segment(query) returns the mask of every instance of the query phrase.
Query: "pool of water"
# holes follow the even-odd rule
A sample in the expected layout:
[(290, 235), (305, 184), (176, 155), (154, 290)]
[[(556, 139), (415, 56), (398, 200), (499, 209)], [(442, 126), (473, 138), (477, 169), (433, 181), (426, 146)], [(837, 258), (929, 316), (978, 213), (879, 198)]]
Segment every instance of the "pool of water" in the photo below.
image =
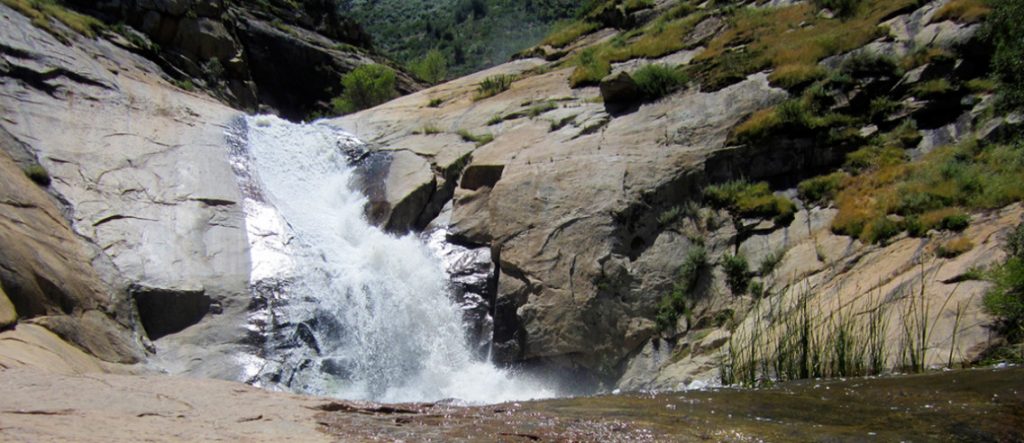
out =
[(488, 441), (1024, 441), (1024, 368), (990, 368), (893, 377), (797, 381), (763, 389), (740, 389), (722, 388), (688, 392), (611, 395), (513, 403), (481, 407), (463, 407), (441, 404), (413, 404), (384, 407), (369, 405), (346, 405), (321, 414), (325, 429), (340, 436), (387, 440)]

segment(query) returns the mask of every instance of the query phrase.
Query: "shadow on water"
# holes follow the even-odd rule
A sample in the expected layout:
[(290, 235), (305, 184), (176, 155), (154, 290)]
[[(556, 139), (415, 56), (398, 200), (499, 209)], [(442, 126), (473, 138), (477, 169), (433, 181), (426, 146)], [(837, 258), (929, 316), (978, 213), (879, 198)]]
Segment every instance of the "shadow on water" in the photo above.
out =
[(406, 405), (386, 414), (370, 407), (339, 408), (326, 406), (321, 418), (326, 430), (334, 434), (372, 438), (453, 441), (995, 441), (1024, 441), (1024, 368), (980, 369), (895, 377), (822, 381), (810, 380), (786, 383), (769, 389), (717, 389), (673, 393), (609, 395), (466, 408), (437, 404)]

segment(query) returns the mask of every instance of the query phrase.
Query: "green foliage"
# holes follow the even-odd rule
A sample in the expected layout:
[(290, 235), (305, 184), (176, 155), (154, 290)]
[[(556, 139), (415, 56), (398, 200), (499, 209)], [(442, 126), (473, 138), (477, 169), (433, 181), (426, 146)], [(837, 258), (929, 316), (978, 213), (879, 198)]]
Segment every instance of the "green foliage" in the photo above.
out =
[(577, 40), (582, 36), (590, 33), (600, 28), (599, 24), (587, 21), (574, 21), (570, 22), (564, 22), (557, 24), (554, 31), (546, 37), (542, 43), (557, 48), (562, 48)]
[(748, 262), (744, 256), (738, 254), (736, 255), (725, 255), (722, 259), (722, 266), (726, 276), (726, 281), (732, 293), (737, 296), (744, 295), (748, 289), (752, 275), (750, 271)]
[(55, 19), (62, 23), (75, 32), (89, 38), (94, 38), (97, 32), (106, 26), (96, 18), (73, 11), (56, 0), (0, 0), (6, 5), (31, 19), (33, 25), (44, 30), (66, 44), (70, 42), (69, 38), (50, 22)]
[(838, 171), (830, 174), (812, 178), (803, 181), (798, 184), (798, 191), (800, 198), (809, 203), (816, 204), (821, 204), (833, 199), (844, 183), (850, 176), (846, 172)]
[(487, 144), (493, 141), (494, 137), (491, 133), (486, 133), (477, 135), (473, 134), (467, 130), (462, 129), (456, 132), (464, 141), (476, 143), (475, 144), (479, 147)]
[(683, 212), (683, 208), (680, 206), (674, 206), (661, 213), (658, 217), (658, 222), (659, 226), (663, 227), (668, 226), (674, 223), (682, 216)]
[(1024, 258), (1019, 255), (1013, 255), (1003, 264), (991, 272), (990, 277), (994, 285), (984, 296), (983, 303), (985, 310), (998, 319), (998, 330), (1013, 342), (1018, 342), (1024, 339)]
[(763, 298), (768, 295), (765, 287), (764, 286), (763, 282), (756, 280), (751, 280), (748, 287), (748, 291), (753, 297), (758, 298)]
[(707, 266), (706, 250), (700, 246), (695, 246), (689, 250), (683, 263), (677, 273), (677, 278), (671, 293), (665, 296), (660, 303), (656, 321), (660, 329), (667, 329), (673, 327), (680, 316), (689, 312), (688, 300), (693, 299), (701, 273)]
[(440, 51), (436, 49), (431, 49), (423, 58), (415, 61), (410, 66), (410, 71), (419, 79), (431, 84), (437, 84), (446, 79), (448, 71), (448, 63), (445, 55)]
[(195, 86), (191, 79), (187, 78), (181, 80), (173, 80), (173, 84), (179, 88), (188, 91), (195, 91)]
[(914, 86), (912, 89), (912, 93), (916, 96), (925, 99), (940, 97), (951, 92), (954, 88), (946, 78), (941, 78), (924, 82)]
[(758, 272), (759, 276), (766, 276), (771, 274), (784, 257), (786, 251), (781, 249), (768, 253), (763, 259), (759, 267)]
[(571, 115), (557, 121), (552, 121), (551, 124), (550, 131), (553, 132), (558, 130), (570, 124), (574, 124), (578, 115)]
[(440, 98), (434, 98), (429, 101), (428, 106), (429, 107), (433, 108), (437, 108), (441, 106), (444, 102), (444, 100)]
[(839, 211), (832, 225), (833, 231), (842, 234), (861, 237), (863, 241), (876, 241), (891, 232), (892, 222), (883, 220), (893, 213), (904, 217), (903, 227), (913, 236), (923, 236), (930, 229), (963, 230), (970, 221), (964, 210), (995, 209), (1024, 199), (1024, 187), (1019, 186), (1024, 179), (1024, 142), (1018, 140), (1011, 144), (995, 144), (983, 145), (970, 139), (958, 145), (941, 147), (913, 162), (906, 162), (902, 146), (870, 146), (847, 156), (847, 167), (858, 174), (834, 198)]
[(37, 184), (44, 186), (49, 186), (51, 182), (51, 178), (47, 170), (42, 166), (34, 163), (25, 167), (23, 171), (27, 177)]
[(1024, 33), (1024, 6), (1024, 2), (1017, 0), (990, 0), (992, 11), (988, 18), (984, 35), (995, 47), (995, 52), (992, 59), (992, 69), (1003, 85), (1001, 89), (1003, 104), (1008, 107), (1019, 107), (1024, 106), (1024, 41), (1021, 37)]
[(969, 238), (961, 236), (943, 243), (937, 248), (936, 253), (939, 257), (946, 258), (952, 258), (957, 256), (972, 249), (974, 246)]
[(1024, 222), (1015, 228), (1009, 235), (1006, 241), (1005, 250), (1010, 257), (1024, 258)]
[(371, 34), (375, 49), (404, 66), (420, 59), (432, 49), (440, 51), (448, 61), (448, 73), (450, 77), (458, 77), (506, 62), (515, 54), (538, 43), (554, 28), (556, 23), (573, 18), (583, 8), (576, 0), (466, 0), (358, 0), (339, 2), (340, 12), (352, 18)]
[(869, 243), (876, 244), (882, 244), (902, 232), (902, 228), (900, 224), (886, 216), (881, 216), (873, 219), (865, 227), (861, 234), (861, 239)]
[(671, 93), (685, 86), (688, 81), (687, 75), (681, 71), (671, 67), (661, 64), (648, 64), (633, 72), (632, 77), (644, 99), (651, 100), (655, 100)]
[(502, 74), (486, 77), (478, 86), (478, 90), (475, 99), (478, 100), (494, 96), (509, 89), (515, 79), (514, 75)]
[(343, 91), (341, 97), (337, 98), (333, 103), (335, 111), (340, 114), (350, 113), (369, 108), (383, 103), (395, 97), (397, 93), (395, 89), (396, 75), (390, 68), (377, 64), (366, 64), (358, 67), (347, 74), (342, 79)]
[(781, 224), (791, 221), (795, 210), (795, 205), (788, 199), (782, 196), (773, 195), (767, 182), (753, 183), (739, 180), (706, 187), (704, 193), (705, 199), (714, 207), (728, 210), (735, 216), (743, 218), (755, 217), (764, 218), (773, 218), (776, 223)]

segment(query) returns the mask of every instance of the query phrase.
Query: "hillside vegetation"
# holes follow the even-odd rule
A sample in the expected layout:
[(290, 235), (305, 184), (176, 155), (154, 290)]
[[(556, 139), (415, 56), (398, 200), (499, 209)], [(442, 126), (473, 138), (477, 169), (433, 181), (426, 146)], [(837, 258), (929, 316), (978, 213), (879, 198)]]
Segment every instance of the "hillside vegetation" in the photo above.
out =
[(448, 77), (457, 77), (505, 62), (513, 54), (540, 41), (557, 22), (575, 17), (579, 2), (568, 0), (345, 0), (338, 2), (342, 12), (354, 18), (371, 33), (376, 49), (403, 65), (410, 66), (420, 61), (432, 50), (439, 50), (449, 64)]

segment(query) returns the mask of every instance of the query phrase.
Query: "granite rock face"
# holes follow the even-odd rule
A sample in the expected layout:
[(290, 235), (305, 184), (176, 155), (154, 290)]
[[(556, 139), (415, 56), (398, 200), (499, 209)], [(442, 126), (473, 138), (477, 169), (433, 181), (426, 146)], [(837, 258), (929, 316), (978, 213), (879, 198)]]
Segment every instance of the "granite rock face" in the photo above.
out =
[[(203, 319), (202, 325), (156, 343), (157, 356), (187, 362), (181, 371), (202, 367), (202, 374), (235, 378), (228, 349), (245, 338), (244, 317), (248, 304), (248, 247), (235, 178), (228, 163), (223, 127), (238, 112), (206, 97), (182, 92), (164, 81), (161, 69), (145, 58), (121, 49), (105, 39), (79, 38), (69, 46), (30, 24), (28, 18), (0, 5), (1, 31), (0, 87), (5, 118), (0, 125), (16, 143), (50, 173), (50, 197), (40, 189), (14, 191), (14, 195), (37, 195), (36, 201), (13, 203), (37, 219), (16, 224), (12, 228), (45, 227), (42, 233), (21, 233), (15, 238), (22, 242), (48, 242), (48, 245), (23, 246), (38, 263), (7, 256), (4, 261), (29, 284), (13, 285), (5, 280), (4, 289), (21, 318), (46, 316), (37, 322), (104, 359), (127, 363), (140, 360), (141, 350), (116, 344), (151, 328), (145, 315), (139, 317), (135, 298), (141, 293), (164, 295), (169, 304), (162, 307), (173, 316), (176, 301), (188, 294), (200, 293), (210, 301), (201, 312), (191, 312), (189, 319), (168, 319), (183, 328)], [(170, 349), (180, 349), (201, 340), (218, 340), (217, 346), (195, 348), (196, 354), (179, 360)], [(118, 323), (111, 325), (103, 318), (86, 312), (99, 310)], [(17, 168), (3, 177), (15, 176), (34, 186)], [(36, 210), (44, 198), (61, 202)], [(4, 247), (6, 256), (20, 249)], [(62, 250), (76, 245), (73, 254)]]
[[(461, 243), (490, 247), (499, 277), (493, 303), (495, 357), (498, 361), (542, 368), (578, 380), (600, 381), (625, 388), (673, 387), (716, 374), (717, 357), (736, 323), (745, 318), (756, 300), (731, 296), (718, 260), (739, 250), (755, 265), (775, 255), (787, 273), (763, 281), (772, 291), (800, 283), (830, 293), (843, 285), (842, 297), (862, 295), (852, 282), (878, 280), (878, 268), (856, 262), (865, 255), (902, 271), (878, 283), (898, 285), (913, 275), (910, 263), (932, 260), (928, 266), (950, 266), (925, 252), (904, 256), (896, 243), (885, 248), (864, 245), (828, 231), (835, 210), (804, 207), (793, 223), (781, 227), (758, 220), (740, 220), (740, 233), (725, 214), (700, 206), (702, 186), (742, 178), (768, 181), (781, 190), (841, 164), (849, 147), (817, 145), (802, 137), (742, 146), (729, 138), (734, 128), (754, 112), (785, 100), (788, 94), (769, 85), (767, 73), (759, 73), (718, 91), (683, 90), (654, 102), (609, 111), (609, 106), (629, 99), (629, 91), (613, 81), (638, 65), (633, 62), (617, 63), (601, 87), (569, 88), (571, 71), (528, 57), (413, 94), (356, 114), (336, 119), (333, 123), (376, 145), (380, 151), (411, 151), (425, 160), (435, 179), (406, 170), (389, 174), (389, 187), (397, 190), (387, 201), (405, 201), (425, 187), (444, 201), (442, 167), (452, 158), (468, 158), (451, 196), (450, 238)], [(888, 20), (891, 35), (850, 53), (823, 60), (823, 67), (835, 67), (859, 53), (905, 55), (916, 41), (951, 48), (971, 39), (978, 27), (946, 21), (931, 23), (932, 14), (945, 2), (933, 2)], [(672, 290), (679, 267), (690, 250), (701, 245), (708, 251), (709, 267), (699, 280), (701, 298), (692, 317), (661, 333), (654, 322), (661, 298)], [(978, 304), (983, 285), (960, 285), (974, 323), (960, 333), (955, 350), (967, 358), (983, 343), (979, 334), (985, 321)], [(924, 129), (943, 136), (941, 143), (956, 142), (972, 132), (958, 122), (964, 109), (935, 114)], [(475, 98), (478, 83), (499, 73), (518, 77), (508, 90), (484, 99)], [(697, 46), (725, 24), (711, 21), (697, 26), (690, 37)], [(699, 47), (664, 56), (658, 61), (672, 66), (690, 64)], [(565, 48), (566, 54), (615, 35), (606, 29)], [(819, 266), (818, 251), (834, 262), (848, 262), (840, 274), (828, 274)], [(926, 272), (929, 297), (937, 301), (949, 287)], [(494, 140), (478, 145), (457, 142), (459, 134), (491, 134)], [(983, 226), (995, 233), (1009, 225), (1011, 216)], [(980, 264), (973, 255), (957, 258), (958, 267)], [(679, 221), (658, 219), (673, 210), (684, 214)], [(918, 249), (927, 252), (946, 239), (935, 238)], [(899, 77), (873, 83), (893, 88)], [(964, 60), (957, 69), (966, 70), (976, 61)], [(550, 59), (565, 56), (541, 49)], [(985, 243), (991, 253), (999, 246)]]

